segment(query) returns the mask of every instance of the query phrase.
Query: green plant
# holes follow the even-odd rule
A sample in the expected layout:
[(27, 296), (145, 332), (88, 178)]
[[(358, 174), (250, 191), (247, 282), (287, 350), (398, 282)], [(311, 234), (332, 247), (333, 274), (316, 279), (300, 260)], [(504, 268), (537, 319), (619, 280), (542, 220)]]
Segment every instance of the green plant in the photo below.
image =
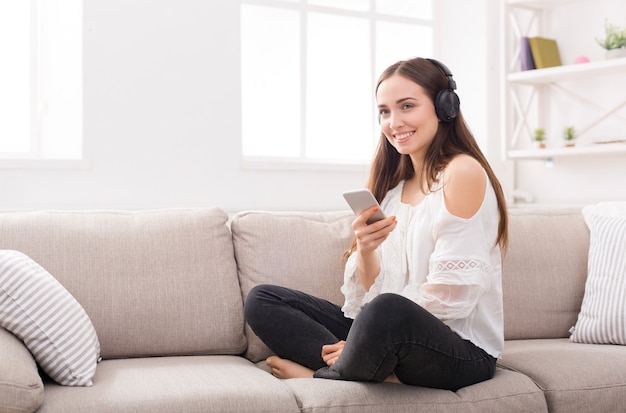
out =
[(607, 20), (605, 23), (605, 35), (604, 39), (596, 39), (597, 41), (604, 49), (609, 50), (618, 49), (626, 46), (626, 27), (622, 28), (615, 24), (611, 23)]
[(538, 142), (543, 142), (545, 139), (545, 130), (542, 128), (538, 128), (534, 130), (534, 140)]
[(575, 131), (574, 127), (570, 126), (569, 127), (565, 127), (563, 134), (564, 139), (567, 141), (573, 141), (575, 138)]

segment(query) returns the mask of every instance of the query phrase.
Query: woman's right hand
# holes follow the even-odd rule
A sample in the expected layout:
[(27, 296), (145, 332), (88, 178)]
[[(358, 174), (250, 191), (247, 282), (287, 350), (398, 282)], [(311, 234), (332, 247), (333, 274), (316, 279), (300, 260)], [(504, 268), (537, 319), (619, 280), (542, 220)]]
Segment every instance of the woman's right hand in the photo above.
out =
[(390, 216), (376, 222), (369, 224), (366, 223), (378, 210), (379, 206), (374, 206), (362, 212), (352, 223), (352, 228), (355, 234), (358, 253), (366, 253), (375, 251), (382, 242), (386, 239), (396, 226), (397, 222), (395, 216)]

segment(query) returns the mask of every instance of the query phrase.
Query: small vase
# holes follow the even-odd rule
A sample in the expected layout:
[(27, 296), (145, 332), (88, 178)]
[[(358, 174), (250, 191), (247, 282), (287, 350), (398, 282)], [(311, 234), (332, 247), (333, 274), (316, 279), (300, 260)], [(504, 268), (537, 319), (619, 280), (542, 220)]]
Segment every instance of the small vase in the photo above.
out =
[(608, 59), (612, 59), (617, 58), (626, 57), (626, 47), (622, 47), (615, 49), (607, 50), (605, 54), (605, 58)]
[(575, 147), (575, 142), (572, 140), (566, 140), (565, 143), (565, 147)]
[(534, 148), (537, 149), (544, 149), (546, 146), (544, 142), (542, 141), (534, 141)]

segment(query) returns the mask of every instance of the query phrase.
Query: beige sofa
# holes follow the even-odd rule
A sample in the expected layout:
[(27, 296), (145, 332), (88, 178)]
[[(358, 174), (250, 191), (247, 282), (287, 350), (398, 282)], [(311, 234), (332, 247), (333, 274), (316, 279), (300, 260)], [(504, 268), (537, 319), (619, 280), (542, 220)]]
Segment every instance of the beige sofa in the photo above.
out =
[(579, 209), (510, 209), (510, 247), (504, 263), (504, 294), (506, 347), (494, 379), (453, 392), (386, 383), (381, 384), (308, 379), (279, 380), (265, 370), (262, 361), (270, 352), (244, 325), (242, 303), (249, 290), (258, 283), (277, 283), (301, 289), (341, 304), (341, 255), (350, 243), (352, 214), (347, 211), (316, 213), (243, 212), (230, 218), (219, 208), (142, 211), (71, 211), (13, 212), (0, 214), (0, 249), (21, 250), (41, 264), (64, 285), (86, 310), (98, 334), (103, 359), (98, 365), (91, 387), (66, 387), (40, 377), (36, 363), (22, 342), (0, 327), (0, 412), (240, 412), (546, 412), (621, 412), (626, 395), (626, 347), (570, 343), (568, 330), (575, 324), (584, 293), (589, 234)]

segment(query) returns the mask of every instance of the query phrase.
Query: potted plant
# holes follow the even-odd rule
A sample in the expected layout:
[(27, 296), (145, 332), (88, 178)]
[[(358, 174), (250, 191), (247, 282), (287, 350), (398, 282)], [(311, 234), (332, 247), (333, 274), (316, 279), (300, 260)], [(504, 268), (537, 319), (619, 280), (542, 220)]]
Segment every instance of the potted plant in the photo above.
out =
[(536, 128), (534, 131), (534, 144), (535, 148), (539, 149), (541, 148), (545, 148), (545, 130), (542, 128)]
[(610, 23), (607, 19), (605, 22), (605, 37), (602, 39), (596, 39), (599, 44), (606, 50), (606, 58), (611, 58), (626, 57), (626, 27), (622, 28), (615, 24)]
[(575, 140), (576, 136), (575, 135), (575, 131), (574, 127), (570, 126), (566, 127), (565, 126), (563, 133), (563, 137), (565, 141), (565, 146), (567, 147), (571, 147), (575, 146)]

